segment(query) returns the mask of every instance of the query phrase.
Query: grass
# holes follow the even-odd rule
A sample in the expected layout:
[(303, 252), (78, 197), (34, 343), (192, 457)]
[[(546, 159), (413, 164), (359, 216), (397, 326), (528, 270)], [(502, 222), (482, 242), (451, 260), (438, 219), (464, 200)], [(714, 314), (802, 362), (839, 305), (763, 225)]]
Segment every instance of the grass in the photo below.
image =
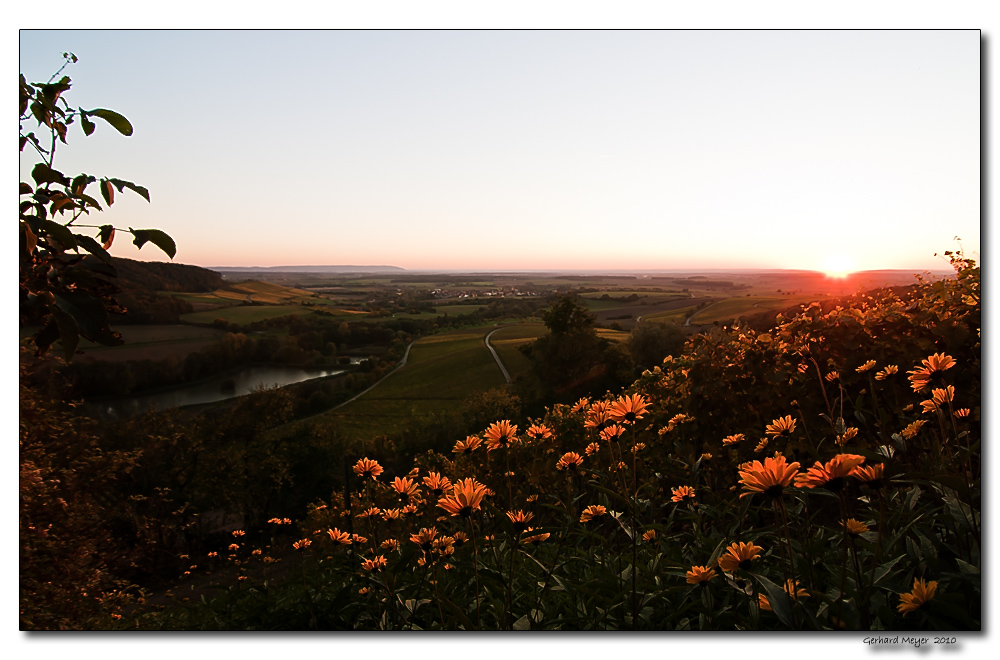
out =
[(760, 312), (772, 310), (776, 311), (795, 305), (814, 301), (820, 296), (812, 295), (799, 295), (797, 296), (748, 296), (723, 299), (693, 317), (692, 324), (710, 324), (716, 321), (724, 321), (746, 315), (752, 315)]
[(439, 334), (419, 340), (412, 347), (407, 365), (392, 375), (365, 396), (330, 414), (336, 418), (342, 432), (351, 437), (359, 438), (376, 436), (404, 430), (416, 420), (448, 414), (473, 392), (504, 385), (504, 379), (482, 339), (493, 327), (489, 326)]
[(313, 312), (308, 308), (298, 305), (281, 305), (277, 306), (263, 305), (239, 305), (230, 307), (200, 312), (195, 312), (182, 315), (181, 319), (188, 323), (211, 323), (216, 319), (223, 319), (229, 323), (245, 324), (260, 320), (294, 314), (309, 314)]

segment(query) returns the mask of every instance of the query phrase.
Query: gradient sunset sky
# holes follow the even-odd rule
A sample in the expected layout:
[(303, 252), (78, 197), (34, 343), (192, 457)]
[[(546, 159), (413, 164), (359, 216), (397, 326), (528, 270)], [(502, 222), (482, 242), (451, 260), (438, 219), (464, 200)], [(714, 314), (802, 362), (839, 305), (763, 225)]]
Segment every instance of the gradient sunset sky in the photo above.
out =
[[(169, 232), (179, 246), (175, 262), (211, 266), (318, 264), (391, 265), (411, 269), (481, 270), (750, 268), (938, 270), (949, 266), (935, 254), (961, 246), (978, 261), (980, 246), (980, 33), (973, 31), (20, 31), (20, 70), (32, 82), (43, 82), (60, 67), (64, 50), (80, 57), (66, 72), (74, 81), (68, 98), (73, 106), (111, 108), (130, 118), (136, 133), (126, 139), (104, 124), (88, 139), (74, 126), (55, 163), (63, 172), (122, 177), (148, 187), (153, 203), (123, 193), (102, 222)], [(126, 240), (118, 240), (111, 252), (121, 257), (166, 260), (152, 245), (138, 251)], [(21, 157), (22, 181), (36, 158), (26, 150)]]

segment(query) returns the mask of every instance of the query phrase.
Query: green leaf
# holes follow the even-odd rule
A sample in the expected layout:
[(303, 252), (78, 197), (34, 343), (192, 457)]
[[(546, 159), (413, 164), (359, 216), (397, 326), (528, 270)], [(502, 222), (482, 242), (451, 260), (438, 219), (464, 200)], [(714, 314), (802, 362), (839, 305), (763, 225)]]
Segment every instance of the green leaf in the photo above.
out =
[(176, 247), (174, 241), (164, 232), (154, 229), (136, 230), (129, 227), (129, 231), (134, 234), (134, 243), (139, 249), (148, 242), (151, 242), (162, 250), (172, 259), (176, 253)]
[(81, 108), (79, 108), (81, 123), (82, 128), (86, 136), (92, 135), (95, 130), (96, 126), (90, 119), (86, 111)]
[(62, 245), (64, 249), (73, 249), (77, 247), (75, 236), (67, 227), (51, 220), (43, 220), (38, 224), (41, 230)]
[(126, 136), (131, 136), (133, 132), (133, 128), (127, 119), (118, 113), (107, 109), (96, 109), (87, 111), (86, 112), (87, 115), (99, 117), (103, 119), (122, 134)]
[(67, 177), (60, 172), (51, 168), (44, 163), (37, 163), (32, 170), (31, 174), (37, 185), (48, 183), (55, 183), (63, 185), (69, 185), (69, 181)]
[(524, 615), (516, 621), (513, 625), (513, 630), (530, 630), (530, 621), (528, 615)]
[(790, 628), (794, 628), (790, 604), (787, 593), (782, 589), (766, 578), (761, 575), (750, 573), (760, 584), (765, 592), (773, 611), (784, 624)]

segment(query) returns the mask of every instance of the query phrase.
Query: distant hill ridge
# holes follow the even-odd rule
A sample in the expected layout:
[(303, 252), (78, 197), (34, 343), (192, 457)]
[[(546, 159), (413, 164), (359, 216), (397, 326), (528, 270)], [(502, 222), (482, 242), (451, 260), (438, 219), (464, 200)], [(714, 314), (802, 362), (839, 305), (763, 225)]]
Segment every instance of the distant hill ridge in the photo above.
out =
[(113, 263), (118, 272), (118, 284), (124, 289), (134, 289), (154, 291), (201, 292), (213, 291), (227, 285), (219, 273), (199, 266), (162, 262), (147, 262), (115, 257)]
[(367, 266), (347, 265), (297, 265), (293, 266), (282, 266), (262, 267), (258, 266), (236, 267), (210, 267), (210, 270), (221, 273), (242, 272), (278, 272), (301, 273), (392, 273), (403, 272), (407, 270), (401, 267), (382, 265)]

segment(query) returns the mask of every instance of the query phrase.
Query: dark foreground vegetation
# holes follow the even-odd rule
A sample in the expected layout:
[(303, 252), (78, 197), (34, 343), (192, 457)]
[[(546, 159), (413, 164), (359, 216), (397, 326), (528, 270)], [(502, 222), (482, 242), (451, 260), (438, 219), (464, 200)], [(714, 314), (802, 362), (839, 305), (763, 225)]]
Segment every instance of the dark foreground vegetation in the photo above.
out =
[[(21, 384), (21, 624), (23, 628), (174, 629), (426, 629), (977, 630), (981, 628), (980, 275), (975, 263), (953, 254), (956, 278), (854, 296), (829, 309), (808, 305), (765, 332), (738, 325), (692, 336), (678, 353), (645, 371), (626, 387), (550, 406), (536, 418), (519, 417), (522, 406), (509, 392), (468, 402), (469, 429), (451, 428), (452, 437), (411, 438), (404, 446), (383, 440), (339, 445), (335, 428), (309, 427), (293, 438), (271, 432), (292, 415), (288, 393), (276, 390), (245, 398), (223, 420), (199, 419), (199, 429), (162, 417), (104, 429)], [(588, 323), (564, 300), (546, 313), (551, 333), (584, 331)], [(136, 588), (174, 571), (169, 596)], [(225, 525), (225, 511), (243, 512), (238, 529)]]

